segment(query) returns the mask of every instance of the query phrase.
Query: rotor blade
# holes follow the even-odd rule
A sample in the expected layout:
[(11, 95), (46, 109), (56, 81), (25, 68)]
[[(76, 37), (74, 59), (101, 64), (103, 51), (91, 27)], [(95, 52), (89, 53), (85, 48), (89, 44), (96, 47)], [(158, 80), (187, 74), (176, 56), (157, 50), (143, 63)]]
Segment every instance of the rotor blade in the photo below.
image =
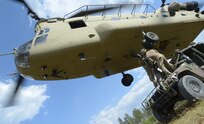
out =
[(165, 6), (165, 4), (166, 0), (162, 0), (162, 4), (161, 7)]
[(9, 107), (14, 105), (15, 103), (15, 99), (20, 87), (21, 86), (22, 86), (25, 80), (24, 76), (23, 78), (19, 73), (15, 75), (17, 76), (17, 78), (15, 83), (16, 83), (14, 88), (12, 92), (11, 91), (11, 96), (10, 97), (6, 103), (3, 107)]
[(110, 10), (115, 9), (121, 7), (119, 6), (115, 7), (114, 7), (100, 8), (94, 9), (85, 11), (81, 11), (69, 17), (70, 18), (78, 17), (85, 16), (92, 14), (93, 14), (101, 12), (108, 10)]
[(37, 13), (35, 13), (29, 5), (23, 0), (11, 0), (13, 1), (23, 5), (28, 9), (28, 14), (32, 14), (31, 17), (36, 20), (40, 20), (39, 15), (38, 17)]
[(26, 78), (22, 77), (19, 73), (17, 76), (18, 76), (16, 82), (16, 86), (14, 91), (14, 95), (18, 92), (19, 88), (23, 83), (25, 79)]

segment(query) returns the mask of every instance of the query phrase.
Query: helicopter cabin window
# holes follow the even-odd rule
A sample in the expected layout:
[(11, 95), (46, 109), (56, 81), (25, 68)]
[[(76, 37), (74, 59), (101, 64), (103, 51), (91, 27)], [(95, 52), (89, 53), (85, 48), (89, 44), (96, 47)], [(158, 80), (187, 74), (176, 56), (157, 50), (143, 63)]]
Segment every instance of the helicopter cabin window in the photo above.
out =
[(36, 38), (34, 46), (35, 45), (37, 45), (43, 43), (47, 41), (48, 34), (45, 35), (41, 36), (40, 36)]
[(70, 27), (73, 29), (85, 27), (87, 26), (83, 20), (77, 20), (79, 21), (75, 21), (69, 22)]

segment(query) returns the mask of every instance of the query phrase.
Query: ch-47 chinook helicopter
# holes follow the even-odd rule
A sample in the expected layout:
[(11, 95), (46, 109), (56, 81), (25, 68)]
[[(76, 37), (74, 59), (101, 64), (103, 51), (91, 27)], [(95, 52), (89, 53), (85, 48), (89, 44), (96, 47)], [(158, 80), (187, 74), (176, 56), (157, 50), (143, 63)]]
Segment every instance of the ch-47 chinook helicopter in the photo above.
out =
[[(146, 38), (155, 39), (154, 32), (160, 36), (157, 48), (163, 52), (168, 58), (175, 49), (180, 49), (185, 47), (196, 38), (199, 33), (203, 30), (204, 24), (204, 12), (199, 12), (199, 3), (194, 1), (182, 4), (174, 2), (170, 4), (165, 4), (165, 0), (162, 0), (162, 7), (150, 13), (146, 12), (150, 8), (154, 9), (151, 5), (145, 4), (98, 5), (94, 9), (89, 9), (93, 6), (84, 6), (85, 11), (80, 11), (81, 8), (68, 14), (63, 18), (54, 18), (44, 19), (39, 17), (24, 0), (15, 0), (24, 5), (33, 19), (37, 20), (35, 28), (36, 33), (32, 40), (23, 44), (14, 51), (15, 57), (15, 63), (19, 73), (18, 76), (13, 94), (9, 103), (13, 100), (20, 86), (24, 81), (25, 76), (31, 77), (35, 80), (61, 80), (70, 79), (93, 75), (97, 78), (101, 78), (118, 73), (123, 73), (122, 84), (128, 86), (132, 83), (133, 77), (129, 74), (125, 74), (124, 71), (139, 67), (140, 66), (135, 56), (142, 48), (143, 34)], [(122, 14), (122, 10), (127, 7), (132, 8), (130, 13)], [(116, 15), (111, 14), (107, 15), (107, 11), (114, 11), (118, 10)], [(152, 40), (146, 40), (143, 45), (151, 45)], [(141, 10), (143, 7), (145, 11), (141, 13), (136, 13), (135, 10)], [(102, 15), (96, 15), (96, 13), (100, 13), (101, 11)], [(144, 31), (149, 33), (144, 34)]]

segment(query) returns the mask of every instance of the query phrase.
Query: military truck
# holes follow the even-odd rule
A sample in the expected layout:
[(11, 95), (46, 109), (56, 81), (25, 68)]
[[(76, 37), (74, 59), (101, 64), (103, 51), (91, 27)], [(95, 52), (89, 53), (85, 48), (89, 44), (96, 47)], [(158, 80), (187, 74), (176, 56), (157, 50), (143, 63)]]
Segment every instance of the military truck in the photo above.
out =
[(158, 81), (158, 86), (153, 89), (150, 93), (144, 100), (142, 104), (145, 109), (152, 109), (153, 114), (157, 120), (163, 123), (167, 123), (172, 120), (172, 119), (175, 115), (174, 105), (179, 101), (185, 100), (189, 100), (190, 101), (198, 99), (199, 100), (204, 99), (204, 43), (200, 43), (198, 44), (190, 45), (190, 46), (186, 48), (179, 51), (177, 50), (171, 59), (171, 63), (175, 65), (175, 69), (170, 76), (166, 77), (160, 73), (160, 78)]

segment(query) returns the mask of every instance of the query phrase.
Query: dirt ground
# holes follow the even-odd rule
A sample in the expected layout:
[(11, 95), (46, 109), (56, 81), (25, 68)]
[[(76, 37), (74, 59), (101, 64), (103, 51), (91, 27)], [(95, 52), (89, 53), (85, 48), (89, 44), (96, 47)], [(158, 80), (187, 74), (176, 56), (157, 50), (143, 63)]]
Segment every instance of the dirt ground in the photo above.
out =
[(183, 109), (179, 110), (183, 112), (179, 112), (179, 111), (178, 109), (178, 113), (174, 120), (169, 123), (170, 124), (204, 124), (204, 101), (200, 101), (196, 102), (192, 104), (188, 105), (188, 107), (185, 106), (185, 108), (181, 108)]

